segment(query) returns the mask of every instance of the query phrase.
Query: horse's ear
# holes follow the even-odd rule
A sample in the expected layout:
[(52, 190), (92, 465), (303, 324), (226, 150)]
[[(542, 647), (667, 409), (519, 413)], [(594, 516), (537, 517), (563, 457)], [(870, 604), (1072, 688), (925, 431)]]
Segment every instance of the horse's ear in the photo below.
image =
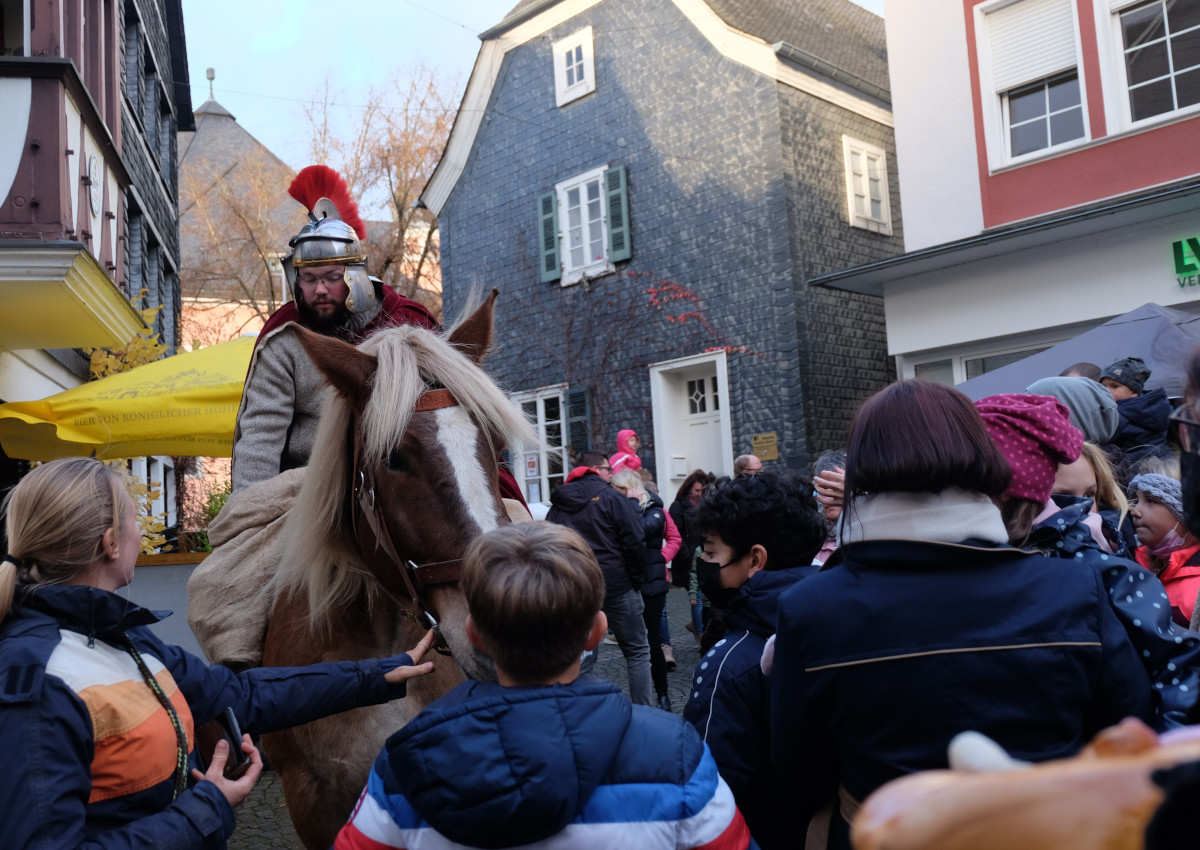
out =
[(352, 345), (337, 338), (320, 334), (297, 325), (295, 329), (301, 343), (309, 357), (330, 383), (334, 390), (346, 398), (357, 413), (362, 414), (369, 399), (371, 383), (379, 363), (375, 356), (361, 352)]
[(448, 337), (448, 341), (470, 358), (477, 364), (481, 362), (492, 341), (495, 301), (500, 291), (494, 287), (485, 302), (466, 319), (458, 325)]

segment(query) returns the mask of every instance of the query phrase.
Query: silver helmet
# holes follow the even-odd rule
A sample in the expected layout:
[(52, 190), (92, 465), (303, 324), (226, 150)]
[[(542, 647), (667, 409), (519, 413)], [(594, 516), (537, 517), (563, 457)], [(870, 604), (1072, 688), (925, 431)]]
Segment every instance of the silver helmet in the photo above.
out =
[[(323, 189), (342, 198), (342, 205), (348, 207), (345, 218), (361, 224), (356, 207), (339, 175), (324, 166), (310, 166), (300, 172), (289, 191), (298, 200), (310, 207), (308, 223), (288, 242), (293, 252), (281, 262), (294, 298), (297, 293), (297, 270), (306, 267), (337, 265), (344, 266), (344, 278), (349, 290), (345, 303), (346, 309), (353, 314), (371, 310), (377, 303), (374, 287), (367, 272), (367, 259), (355, 228), (345, 220), (337, 205), (328, 197), (322, 196), (311, 202), (306, 202), (305, 188), (311, 192)], [(322, 186), (317, 180), (326, 181)]]

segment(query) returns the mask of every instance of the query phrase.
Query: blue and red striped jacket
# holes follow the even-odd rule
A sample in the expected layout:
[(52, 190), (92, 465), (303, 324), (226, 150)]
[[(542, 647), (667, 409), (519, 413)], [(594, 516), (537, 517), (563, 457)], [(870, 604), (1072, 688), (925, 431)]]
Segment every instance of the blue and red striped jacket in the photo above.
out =
[(610, 683), (583, 676), (571, 684), (536, 687), (505, 687), (489, 683), (465, 683), (432, 705), (389, 740), (376, 763), (355, 812), (336, 840), (335, 850), (407, 850), (467, 848), (606, 848), (740, 850), (749, 846), (749, 832), (707, 748), (693, 728), (676, 715), (634, 705)]

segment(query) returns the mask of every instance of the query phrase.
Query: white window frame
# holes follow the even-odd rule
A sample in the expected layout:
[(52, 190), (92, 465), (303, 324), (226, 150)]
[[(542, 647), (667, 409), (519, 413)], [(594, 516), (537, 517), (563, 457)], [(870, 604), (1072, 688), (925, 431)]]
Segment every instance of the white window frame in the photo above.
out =
[[(570, 471), (568, 455), (569, 441), (569, 431), (567, 399), (568, 384), (562, 383), (522, 392), (512, 393), (510, 397), (513, 403), (519, 406), (529, 402), (537, 402), (537, 418), (532, 424), (541, 441), (540, 445), (531, 447), (518, 444), (510, 447), (511, 466), (513, 474), (528, 502), (546, 504), (550, 503), (549, 472), (549, 456), (557, 451), (562, 459), (563, 478)], [(544, 399), (557, 398), (559, 403), (560, 419), (560, 447), (550, 446), (545, 439)], [(530, 479), (526, 475), (526, 455), (537, 455), (538, 474)], [(537, 481), (539, 489), (536, 499), (530, 495), (529, 481)]]
[(1135, 122), (1132, 117), (1128, 94), (1128, 80), (1124, 57), (1124, 44), (1120, 24), (1120, 14), (1138, 6), (1147, 5), (1147, 0), (1100, 0), (1094, 3), (1094, 12), (1101, 72), (1105, 95), (1105, 104), (1109, 133), (1114, 134), (1126, 131), (1143, 129), (1174, 122), (1200, 113), (1200, 103), (1145, 118)]
[(1073, 337), (1062, 335), (1061, 330), (1057, 329), (1049, 333), (1036, 333), (1020, 342), (1013, 342), (1007, 345), (987, 347), (944, 349), (915, 354), (897, 356), (897, 374), (903, 380), (916, 377), (916, 366), (950, 360), (954, 386), (967, 380), (967, 361), (1014, 353), (1042, 351)]
[(1052, 145), (1014, 157), (1010, 155), (1007, 96), (1010, 91), (1058, 76), (1073, 68), (1064, 67), (1046, 76), (1036, 77), (1008, 86), (1004, 91), (998, 91), (987, 16), (1021, 0), (996, 0), (975, 6), (976, 51), (980, 84), (981, 109), (989, 170), (993, 172), (1055, 156), (1091, 142), (1091, 128), (1088, 107), (1088, 92), (1081, 61), (1082, 51), (1078, 13), (1073, 2), (1071, 11), (1074, 21), (1074, 48), (1076, 63), (1073, 67), (1078, 79), (1084, 132), (1082, 136), (1057, 145)]
[[(848, 220), (851, 226), (888, 236), (892, 235), (892, 227), (890, 211), (890, 195), (886, 152), (878, 147), (844, 135), (842, 136)], [(867, 162), (874, 160), (879, 164), (880, 200), (882, 215), (878, 217), (872, 216), (869, 211), (870, 197), (869, 188), (866, 197), (868, 211), (866, 215), (860, 214), (855, 210), (856, 185), (856, 173), (853, 167), (853, 154), (858, 154)], [(864, 171), (862, 179), (867, 181), (867, 175)]]
[[(615, 271), (615, 266), (609, 261), (607, 200), (605, 194), (604, 174), (609, 169), (607, 164), (555, 184), (561, 273), (560, 285), (566, 287), (587, 278), (592, 278)], [(589, 221), (584, 220), (582, 224), (585, 232), (585, 256), (583, 264), (578, 266), (572, 265), (570, 242), (570, 221), (568, 201), (568, 192), (574, 188), (580, 188), (584, 210), (587, 204), (586, 187), (589, 182), (597, 182), (599, 190), (601, 242), (602, 256), (598, 259), (588, 260), (586, 254), (586, 232)]]
[[(1086, 108), (1084, 101), (1083, 81), (1079, 77), (1077, 68), (1015, 87), (1000, 95), (1003, 119), (1002, 125), (1006, 158), (1011, 163), (1021, 162), (1074, 146), (1087, 139)], [(1080, 97), (1079, 106), (1083, 134), (1055, 145), (1050, 140), (1051, 127), (1050, 119), (1053, 114), (1047, 101), (1045, 112), (1036, 120), (1046, 122), (1047, 138), (1047, 145), (1019, 155), (1013, 155), (1012, 150), (1010, 99), (1011, 93), (1037, 85), (1048, 95), (1048, 85), (1050, 81), (1074, 72)], [(1058, 110), (1059, 114), (1067, 110)]]
[[(593, 38), (593, 30), (590, 25), (552, 44), (552, 49), (556, 102), (556, 106), (561, 107), (596, 90)], [(568, 60), (572, 55), (578, 53), (582, 54), (583, 79), (568, 82), (567, 75)]]

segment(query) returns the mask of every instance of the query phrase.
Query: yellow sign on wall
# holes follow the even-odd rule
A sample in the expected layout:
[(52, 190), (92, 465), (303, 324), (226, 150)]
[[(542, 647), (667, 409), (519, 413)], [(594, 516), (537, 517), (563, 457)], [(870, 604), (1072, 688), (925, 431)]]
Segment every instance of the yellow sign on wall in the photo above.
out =
[(779, 457), (777, 432), (768, 432), (759, 434), (752, 435), (752, 453), (762, 461), (777, 460)]

